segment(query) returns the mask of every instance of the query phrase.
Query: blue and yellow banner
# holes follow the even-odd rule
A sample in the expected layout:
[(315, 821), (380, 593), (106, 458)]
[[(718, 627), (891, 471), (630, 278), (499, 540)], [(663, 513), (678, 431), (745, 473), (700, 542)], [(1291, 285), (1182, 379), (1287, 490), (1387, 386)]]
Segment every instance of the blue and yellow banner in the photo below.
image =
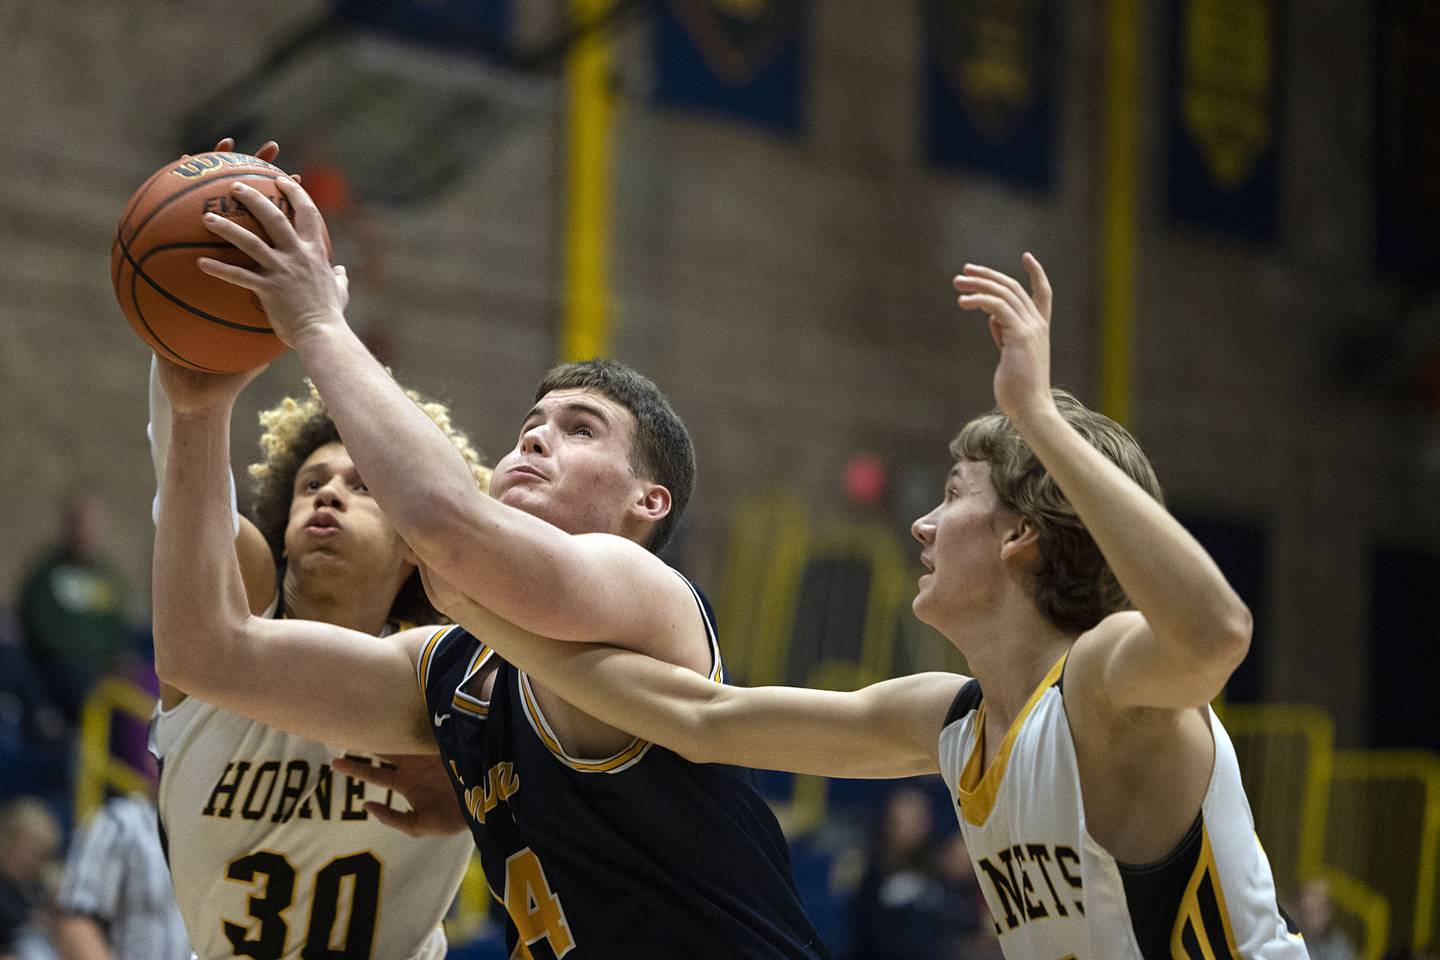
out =
[(1059, 64), (1059, 24), (1064, 5), (1060, 0), (927, 0), (925, 7), (926, 64), (925, 69), (926, 120), (925, 133), (928, 159), (939, 166), (983, 171), (1004, 180), (1031, 187), (1047, 188), (1053, 182)]
[(1375, 254), (1380, 271), (1385, 275), (1433, 279), (1440, 271), (1440, 22), (1435, 3), (1424, 0), (1387, 0), (1377, 5), (1378, 69), (1376, 88), (1376, 161)]
[(796, 132), (804, 123), (807, 3), (803, 0), (671, 0), (661, 8), (656, 25), (657, 100), (661, 103), (696, 109), (760, 124), (788, 133)]
[(336, 17), (350, 24), (429, 46), (492, 55), (507, 49), (510, 18), (510, 0), (335, 0)]
[(1172, 39), (1167, 117), (1166, 197), (1168, 212), (1176, 222), (1210, 228), (1241, 237), (1266, 240), (1276, 236), (1279, 206), (1281, 72), (1279, 58), (1280, 0), (1170, 0)]

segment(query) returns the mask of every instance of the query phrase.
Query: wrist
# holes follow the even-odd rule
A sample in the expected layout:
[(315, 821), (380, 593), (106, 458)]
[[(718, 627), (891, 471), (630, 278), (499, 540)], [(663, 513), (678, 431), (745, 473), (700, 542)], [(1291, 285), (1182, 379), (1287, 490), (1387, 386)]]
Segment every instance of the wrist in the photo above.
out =
[(338, 335), (349, 329), (343, 313), (335, 309), (328, 309), (305, 318), (295, 325), (296, 332), (290, 340), (290, 346), (298, 352), (303, 353), (324, 342), (331, 341)]
[(1029, 430), (1040, 430), (1065, 423), (1051, 392), (1047, 391), (1017, 404), (1012, 404), (1010, 408), (1003, 411), (1017, 429), (1023, 433)]
[(212, 396), (182, 400), (177, 402), (175, 398), (171, 398), (170, 420), (173, 425), (202, 426), (217, 422), (228, 422), (232, 414), (237, 395)]

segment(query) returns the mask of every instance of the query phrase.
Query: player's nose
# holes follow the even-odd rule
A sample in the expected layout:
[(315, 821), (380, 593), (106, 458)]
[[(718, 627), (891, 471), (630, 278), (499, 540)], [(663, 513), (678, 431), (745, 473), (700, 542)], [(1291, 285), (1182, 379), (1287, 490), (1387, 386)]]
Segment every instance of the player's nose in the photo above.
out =
[(540, 456), (548, 456), (550, 451), (547, 425), (539, 424), (524, 433), (521, 438), (520, 449), (522, 453)]

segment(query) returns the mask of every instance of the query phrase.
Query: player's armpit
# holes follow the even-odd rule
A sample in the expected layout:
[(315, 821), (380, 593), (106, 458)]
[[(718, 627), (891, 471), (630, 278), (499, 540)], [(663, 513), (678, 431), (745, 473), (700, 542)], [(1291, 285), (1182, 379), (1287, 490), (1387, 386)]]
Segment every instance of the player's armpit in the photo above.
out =
[(1248, 647), (1238, 646), (1207, 648), (1164, 642), (1154, 633), (1144, 615), (1134, 610), (1113, 614), (1078, 638), (1066, 663), (1066, 692), (1083, 692), (1093, 703), (1118, 710), (1141, 709), (1183, 709), (1203, 706), (1219, 696)]
[(249, 519), (241, 516), (235, 544), (236, 553), (245, 587), (250, 613), (258, 615), (263, 614), (275, 600), (277, 589), (275, 560), (268, 543), (261, 532)]

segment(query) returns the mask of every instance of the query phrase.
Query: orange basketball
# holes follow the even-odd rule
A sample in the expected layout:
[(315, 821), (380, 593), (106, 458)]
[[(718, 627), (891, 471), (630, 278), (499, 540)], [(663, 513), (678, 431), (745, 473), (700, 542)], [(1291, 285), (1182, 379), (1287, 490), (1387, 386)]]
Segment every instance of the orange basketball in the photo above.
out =
[(202, 273), (195, 262), (201, 256), (252, 268), (255, 261), (207, 230), (201, 217), (208, 211), (223, 216), (264, 237), (263, 227), (230, 192), (235, 179), (242, 178), (278, 204), (293, 221), (294, 211), (275, 181), (287, 175), (278, 167), (248, 154), (212, 152), (182, 158), (151, 175), (130, 198), (119, 221), (112, 250), (112, 279), (117, 299), (132, 328), (159, 355), (189, 368), (209, 372), (239, 372), (265, 364), (285, 350), (255, 295), (248, 290)]

